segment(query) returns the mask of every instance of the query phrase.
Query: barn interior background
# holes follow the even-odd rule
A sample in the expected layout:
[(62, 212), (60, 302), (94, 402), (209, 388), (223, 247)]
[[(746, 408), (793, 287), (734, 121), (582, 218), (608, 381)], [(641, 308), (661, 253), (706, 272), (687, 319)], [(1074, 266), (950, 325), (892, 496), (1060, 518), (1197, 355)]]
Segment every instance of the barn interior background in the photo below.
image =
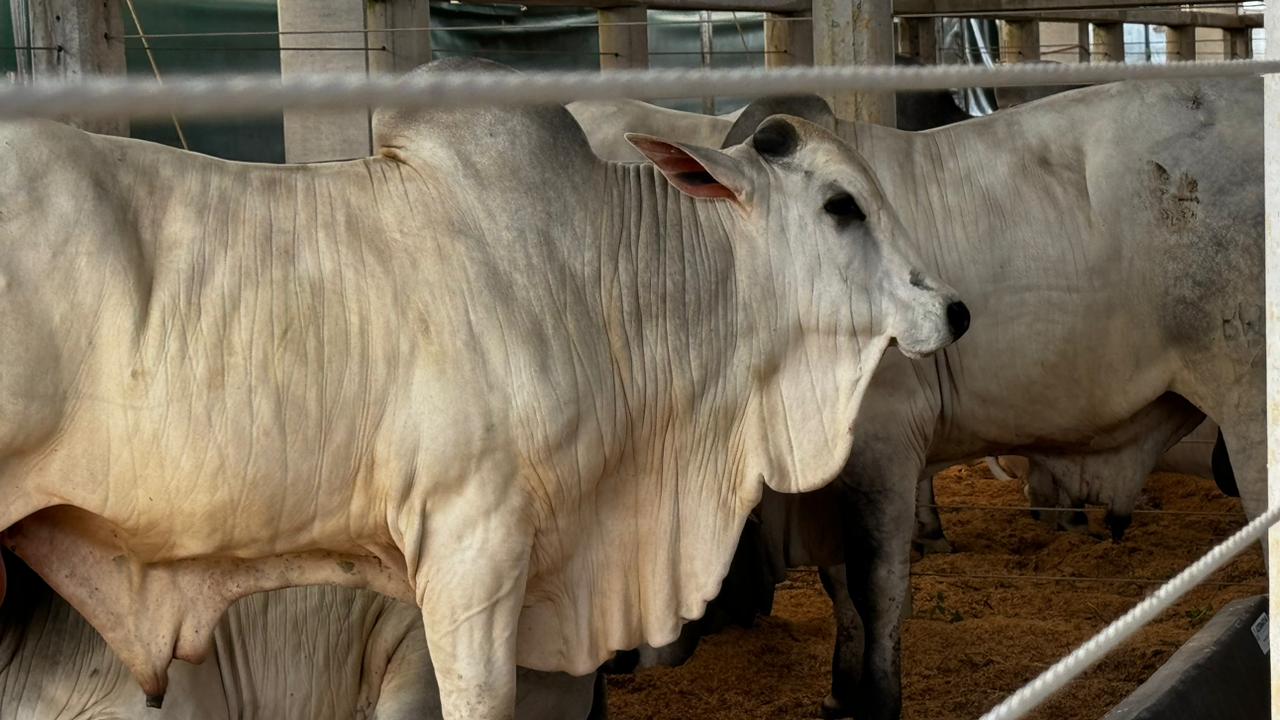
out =
[[(392, 69), (395, 44), (416, 43), (423, 34), (429, 37), (430, 57), (479, 56), (525, 70), (588, 69), (611, 65), (613, 53), (602, 53), (597, 11), (577, 8), (463, 3), (456, 0), (431, 0), (422, 28), (400, 27), (394, 32), (372, 32), (387, 27), (387, 0), (317, 4), (270, 0), (134, 0), (121, 11), (127, 72), (131, 75), (169, 77), (220, 72), (280, 73), (282, 65), (333, 71), (376, 72)], [(1180, 5), (1184, 10), (1156, 10), (1180, 22), (1214, 24), (1224, 27), (1127, 22), (1000, 22), (989, 10), (974, 17), (900, 18), (894, 20), (904, 54), (921, 57), (921, 47), (906, 40), (908, 34), (926, 32), (934, 36), (933, 46), (923, 45), (924, 62), (982, 64), (1035, 59), (1058, 62), (1116, 59), (1116, 31), (1124, 61), (1165, 63), (1171, 58), (1217, 59), (1258, 55), (1265, 40), (1261, 25), (1262, 2), (1226, 3), (1214, 1)], [(650, 9), (637, 16), (630, 8), (627, 22), (645, 21), (643, 65), (654, 68), (712, 68), (763, 67), (787, 49), (766, 48), (766, 13), (741, 11), (683, 11)], [(284, 115), (278, 117), (229, 120), (177, 119), (190, 149), (224, 158), (250, 161), (329, 160), (358, 156), (360, 152), (310, 148), (286, 152)], [(32, 0), (1, 0), (0, 37), (12, 38), (12, 52), (0, 52), (0, 69), (20, 81), (57, 62), (58, 49), (32, 29)], [(174, 122), (134, 122), (130, 129), (131, 136), (181, 147)], [(723, 113), (742, 107), (744, 98), (720, 97), (661, 102), (682, 110)], [(990, 89), (955, 90), (958, 104), (975, 116), (992, 112), (995, 97)], [(1036, 24), (1034, 54), (1001, 37), (1002, 28)], [(1170, 52), (1170, 37), (1191, 28), (1194, 45)], [(1106, 10), (1107, 0), (1096, 0), (1094, 16), (1123, 19), (1127, 13)], [(811, 20), (802, 14), (785, 16), (786, 21), (806, 26)], [(1245, 22), (1222, 19), (1222, 15), (1249, 16)], [(319, 31), (323, 34), (279, 34), (283, 31)], [(621, 64), (635, 68), (634, 58), (623, 58)], [(1239, 47), (1242, 28), (1248, 48)]]

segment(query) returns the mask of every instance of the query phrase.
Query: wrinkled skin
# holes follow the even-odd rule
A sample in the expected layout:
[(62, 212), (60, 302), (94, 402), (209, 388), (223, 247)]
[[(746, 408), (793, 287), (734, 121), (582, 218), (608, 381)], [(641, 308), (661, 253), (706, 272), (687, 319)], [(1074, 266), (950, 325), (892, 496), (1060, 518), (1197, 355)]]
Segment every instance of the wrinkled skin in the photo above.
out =
[[(848, 601), (837, 591), (837, 619), (850, 615), (843, 603), (852, 603), (866, 632), (858, 663), (836, 664), (828, 716), (880, 719), (900, 716), (899, 621), (908, 592), (908, 564), (915, 485), (922, 472), (963, 459), (1003, 453), (1028, 455), (1049, 463), (1074, 455), (1058, 472), (1087, 474), (1122, 457), (1129, 468), (1154, 465), (1160, 435), (1142, 428), (1172, 393), (1191, 407), (1166, 437), (1181, 437), (1206, 414), (1221, 426), (1246, 511), (1253, 518), (1265, 508), (1262, 243), (1260, 83), (1251, 81), (1192, 83), (1125, 83), (1071, 92), (969, 123), (915, 137), (862, 125), (849, 137), (870, 159), (916, 236), (942, 239), (918, 251), (974, 301), (975, 325), (966, 341), (929, 360), (913, 361), (890, 354), (878, 369), (862, 411), (867, 422), (839, 484), (818, 497), (797, 499), (805, 522), (845, 522), (844, 554), (849, 566), (825, 568), (829, 575), (847, 575)], [(1146, 438), (1146, 449), (1134, 450), (1134, 438)]]
[[(142, 716), (150, 720), (441, 720), (441, 708), (418, 609), (366, 590), (321, 586), (288, 589), (253, 595), (233, 604), (214, 631), (212, 656), (199, 666), (177, 661), (169, 670), (170, 689), (164, 708), (143, 711), (143, 692), (99, 634), (31, 571), (15, 565), (23, 589), (0, 605), (0, 717), (48, 720), (120, 720)], [(584, 720), (592, 710), (594, 678), (520, 670), (515, 714), (518, 720)]]
[[(639, 136), (634, 142), (654, 164), (610, 164), (596, 157), (563, 107), (510, 111), (376, 112), (373, 124), (378, 157), (312, 166), (270, 166), (226, 162), (136, 141), (95, 136), (47, 123), (12, 124), (0, 130), (4, 167), (0, 233), (0, 323), (12, 348), (0, 380), (1, 538), (99, 631), (141, 685), (150, 704), (161, 704), (172, 658), (196, 662), (210, 655), (216, 623), (233, 600), (257, 592), (312, 583), (368, 588), (419, 606), (446, 719), (507, 720), (514, 714), (516, 666), (588, 675), (617, 649), (668, 643), (717, 593), (745, 519), (766, 485), (783, 493), (816, 489), (834, 477), (850, 452), (854, 422), (873, 369), (889, 345), (921, 358), (957, 338), (957, 295), (904, 253), (903, 227), (860, 157), (827, 132), (800, 119), (772, 118), (750, 143), (724, 152)], [(426, 69), (478, 68), (477, 62), (453, 60)]]
[[(836, 603), (838, 630), (831, 695), (824, 704), (829, 717), (892, 718), (899, 715), (898, 619), (906, 608), (908, 560), (916, 481), (954, 462), (1002, 452), (1032, 455), (1061, 477), (1039, 476), (1057, 502), (1076, 503), (1076, 497), (1130, 503), (1160, 452), (1206, 414), (1221, 425), (1247, 511), (1255, 515), (1264, 505), (1262, 414), (1261, 215), (1259, 95), (1257, 83), (1117, 84), (1068, 93), (958, 125), (915, 135), (837, 121), (826, 111), (808, 117), (837, 131), (867, 155), (916, 237), (930, 239), (916, 249), (930, 268), (981, 301), (970, 337), (929, 361), (913, 361), (891, 354), (878, 370), (862, 413), (870, 420), (856, 438), (854, 455), (839, 484), (814, 497), (787, 501), (767, 495), (762, 513), (786, 564), (824, 564), (822, 580)], [(759, 114), (749, 106), (726, 136), (726, 145), (749, 138)]]

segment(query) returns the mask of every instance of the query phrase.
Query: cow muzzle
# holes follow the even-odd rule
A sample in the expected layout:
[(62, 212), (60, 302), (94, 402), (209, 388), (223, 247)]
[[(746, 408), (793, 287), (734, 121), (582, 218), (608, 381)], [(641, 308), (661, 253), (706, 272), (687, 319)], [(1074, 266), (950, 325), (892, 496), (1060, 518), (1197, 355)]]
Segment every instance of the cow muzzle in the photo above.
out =
[(925, 357), (944, 348), (957, 340), (967, 332), (971, 323), (970, 309), (949, 289), (940, 288), (930, 285), (927, 290), (916, 286), (907, 294), (900, 309), (905, 311), (900, 316), (893, 333), (895, 344), (904, 355), (913, 358)]

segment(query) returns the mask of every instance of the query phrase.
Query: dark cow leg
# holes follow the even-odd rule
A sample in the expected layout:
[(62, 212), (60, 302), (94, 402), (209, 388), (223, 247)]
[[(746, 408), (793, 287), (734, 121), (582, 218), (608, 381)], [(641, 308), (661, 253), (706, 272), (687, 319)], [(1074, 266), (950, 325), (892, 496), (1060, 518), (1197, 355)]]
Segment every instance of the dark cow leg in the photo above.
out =
[(934, 492), (933, 474), (922, 474), (917, 487), (915, 546), (921, 555), (934, 554), (950, 554), (953, 550), (944, 532)]
[(862, 624), (849, 594), (845, 565), (819, 567), (819, 575), (824, 589), (832, 602), (836, 623), (836, 632), (831, 673), (831, 692), (822, 704), (822, 717), (833, 720), (853, 717), (853, 704), (862, 671), (862, 657), (865, 642)]
[(596, 674), (593, 692), (593, 703), (589, 714), (585, 720), (608, 720), (607, 699), (607, 677), (602, 671)]
[(848, 470), (847, 495), (844, 511), (846, 540), (846, 568), (849, 593), (863, 625), (865, 637), (861, 676), (852, 703), (852, 716), (858, 720), (898, 720), (901, 713), (900, 646), (900, 624), (910, 593), (909, 567), (915, 482), (922, 462), (907, 468), (898, 467), (886, 472), (861, 472), (856, 454), (855, 461)]
[[(1131, 514), (1114, 514), (1108, 512), (1105, 519), (1106, 524), (1110, 531), (1114, 543), (1118, 543), (1122, 541), (1126, 531), (1131, 524), (1132, 518)], [(1087, 518), (1085, 523), (1087, 528)]]
[(1219, 429), (1211, 457), (1211, 466), (1213, 478), (1220, 491), (1230, 497), (1239, 497), (1240, 493), (1232, 467), (1222, 431)]

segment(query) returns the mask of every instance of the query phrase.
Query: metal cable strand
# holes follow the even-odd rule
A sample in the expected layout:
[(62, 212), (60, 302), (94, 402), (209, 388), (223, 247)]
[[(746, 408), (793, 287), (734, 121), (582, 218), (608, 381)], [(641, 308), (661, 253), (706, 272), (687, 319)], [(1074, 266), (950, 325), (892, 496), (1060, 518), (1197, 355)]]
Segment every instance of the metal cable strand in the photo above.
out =
[(1258, 517), (1162, 586), (1096, 635), (983, 716), (979, 720), (1018, 720), (1074, 679), (1167, 609), (1183, 595), (1241, 551), (1249, 544), (1258, 540), (1280, 519), (1280, 505)]
[[(940, 503), (936, 504), (921, 504), (917, 506), (945, 511), (990, 511), (1013, 512), (1062, 512), (1066, 513), (1083, 512), (1109, 512), (1110, 508), (1103, 506), (1061, 507), (1018, 505), (961, 504)], [(1135, 509), (1130, 514), (1137, 515), (1153, 515), (1209, 517), (1238, 520), (1243, 518), (1243, 512), (1180, 510), (1150, 509)]]
[(0, 118), (61, 116), (163, 118), (169, 115), (219, 117), (275, 112), (285, 108), (331, 110), (356, 107), (447, 108), (560, 104), (576, 100), (654, 99), (716, 95), (762, 96), (841, 91), (880, 91), (1093, 83), (1130, 79), (1184, 79), (1255, 76), (1280, 71), (1280, 61), (1236, 60), (1148, 64), (1018, 64), (995, 67), (957, 66), (905, 67), (863, 66), (756, 69), (514, 73), (498, 72), (440, 72), (407, 76), (321, 75), (299, 76), (287, 80), (274, 76), (221, 76), (172, 80), (162, 86), (126, 78), (96, 78), (0, 87)]

